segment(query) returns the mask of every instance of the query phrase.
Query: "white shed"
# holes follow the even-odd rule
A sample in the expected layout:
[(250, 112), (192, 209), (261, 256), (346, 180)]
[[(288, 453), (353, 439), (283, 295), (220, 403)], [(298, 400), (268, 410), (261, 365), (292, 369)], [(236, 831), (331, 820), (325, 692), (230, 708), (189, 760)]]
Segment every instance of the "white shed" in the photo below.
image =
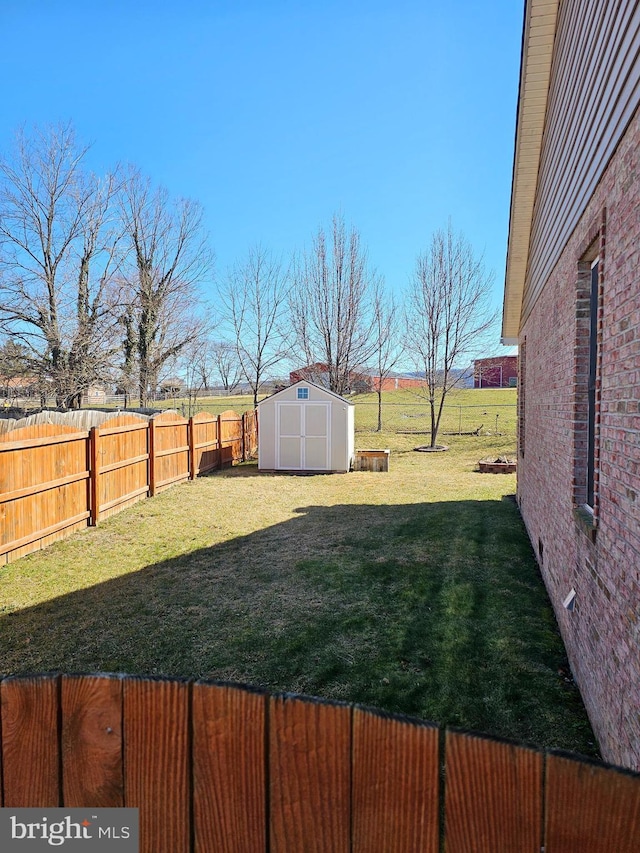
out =
[(310, 382), (301, 380), (261, 401), (258, 405), (258, 468), (263, 471), (334, 472), (348, 472), (351, 468), (354, 455), (354, 405), (343, 397)]

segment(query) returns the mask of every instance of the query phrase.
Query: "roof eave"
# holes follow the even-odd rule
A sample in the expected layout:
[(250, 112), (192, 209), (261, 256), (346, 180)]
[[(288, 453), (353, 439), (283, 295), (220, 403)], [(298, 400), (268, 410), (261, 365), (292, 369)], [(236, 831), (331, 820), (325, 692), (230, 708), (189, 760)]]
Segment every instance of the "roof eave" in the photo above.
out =
[(502, 343), (517, 343), (529, 254), (530, 237), (548, 95), (559, 0), (527, 0), (524, 15), (520, 83), (518, 99), (509, 231), (503, 309)]

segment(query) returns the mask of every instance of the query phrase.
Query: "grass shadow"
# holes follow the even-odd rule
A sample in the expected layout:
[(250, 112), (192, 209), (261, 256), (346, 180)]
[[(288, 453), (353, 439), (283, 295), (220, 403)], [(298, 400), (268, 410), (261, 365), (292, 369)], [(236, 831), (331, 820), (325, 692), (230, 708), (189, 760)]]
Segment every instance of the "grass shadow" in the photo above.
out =
[[(514, 500), (466, 500), (392, 505), (300, 506), (293, 518), (254, 533), (149, 565), (144, 568), (0, 617), (0, 654), (6, 674), (58, 670), (70, 672), (112, 671), (217, 678), (355, 702), (550, 747), (597, 755), (594, 739), (576, 687), (566, 677), (568, 667), (562, 641)], [(221, 476), (254, 476), (255, 465), (226, 470)]]

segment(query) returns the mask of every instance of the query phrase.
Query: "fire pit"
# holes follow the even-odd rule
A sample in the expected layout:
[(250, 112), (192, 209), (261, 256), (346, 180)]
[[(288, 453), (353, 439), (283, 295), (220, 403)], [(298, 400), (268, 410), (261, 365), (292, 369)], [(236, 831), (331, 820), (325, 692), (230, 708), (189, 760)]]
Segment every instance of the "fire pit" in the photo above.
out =
[(481, 473), (514, 473), (516, 470), (516, 460), (513, 458), (504, 456), (500, 456), (496, 458), (488, 458), (478, 461), (479, 469)]

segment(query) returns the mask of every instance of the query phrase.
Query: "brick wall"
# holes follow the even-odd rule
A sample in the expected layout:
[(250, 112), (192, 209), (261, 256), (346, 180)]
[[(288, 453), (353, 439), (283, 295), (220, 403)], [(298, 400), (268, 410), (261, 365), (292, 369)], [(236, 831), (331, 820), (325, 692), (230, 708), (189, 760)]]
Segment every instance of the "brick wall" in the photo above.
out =
[(497, 387), (511, 387), (511, 380), (517, 380), (518, 370), (518, 356), (502, 356), (491, 358), (479, 359), (474, 361), (474, 387), (478, 388)]
[[(526, 378), (522, 386), (524, 413), (524, 451), (519, 459), (518, 499), (559, 623), (573, 670), (605, 759), (640, 770), (640, 162), (640, 112), (636, 114), (521, 332), (521, 342), (526, 340)], [(591, 260), (600, 256), (598, 351), (596, 403), (596, 494), (593, 517), (578, 508), (585, 501), (586, 451), (586, 375), (588, 364), (588, 310), (585, 303)], [(561, 604), (571, 589), (576, 589), (575, 610), (567, 612)]]
[[(391, 391), (401, 389), (412, 389), (424, 387), (424, 381), (418, 378), (398, 377), (385, 377), (382, 381), (382, 391)], [(373, 390), (378, 390), (380, 381), (378, 376), (372, 376), (371, 379)]]

